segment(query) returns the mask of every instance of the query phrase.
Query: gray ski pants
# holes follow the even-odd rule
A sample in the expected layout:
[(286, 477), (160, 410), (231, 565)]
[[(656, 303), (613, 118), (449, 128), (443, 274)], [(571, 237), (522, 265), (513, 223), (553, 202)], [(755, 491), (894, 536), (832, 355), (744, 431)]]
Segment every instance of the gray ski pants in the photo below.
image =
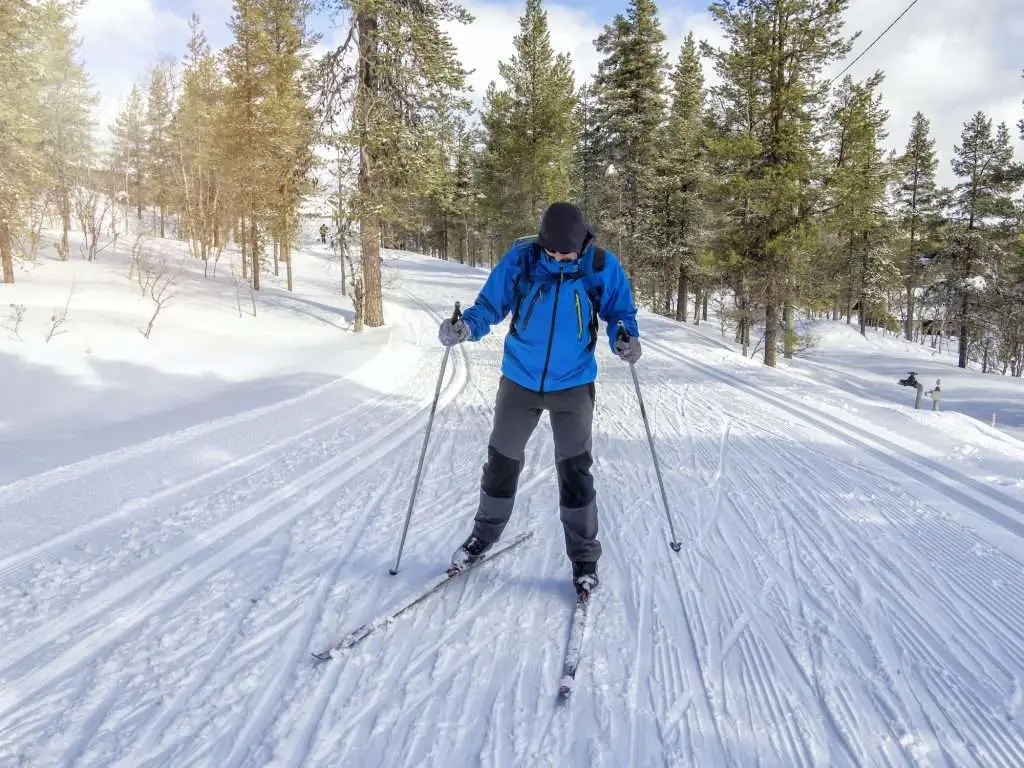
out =
[(538, 393), (524, 388), (502, 376), (497, 393), (492, 431), (489, 439), (487, 460), (483, 467), (478, 511), (475, 517), (474, 535), (487, 542), (497, 542), (511, 516), (527, 443), (538, 423), (542, 412), (548, 411), (553, 433), (559, 490), (560, 516), (564, 532), (566, 553), (573, 562), (598, 562), (602, 548), (597, 538), (598, 528), (596, 496), (591, 472), (592, 426), (596, 387), (591, 384), (551, 393)]

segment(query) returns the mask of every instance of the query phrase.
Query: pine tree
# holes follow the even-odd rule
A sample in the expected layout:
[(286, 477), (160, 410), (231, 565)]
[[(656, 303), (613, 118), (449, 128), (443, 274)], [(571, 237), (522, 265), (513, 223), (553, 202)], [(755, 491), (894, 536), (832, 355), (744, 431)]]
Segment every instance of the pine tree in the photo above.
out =
[[(707, 169), (703, 154), (704, 128), (703, 105), (703, 73), (695, 39), (691, 32), (683, 43), (676, 66), (671, 76), (672, 100), (668, 120), (661, 138), (662, 160), (659, 165), (658, 208), (662, 229), (663, 251), (669, 258), (664, 276), (667, 285), (675, 287), (675, 319), (686, 321), (689, 290), (692, 278), (696, 277), (697, 264), (707, 212), (704, 197)], [(665, 311), (668, 315), (672, 310), (673, 291), (670, 287), (665, 293)]]
[(87, 75), (76, 59), (79, 43), (74, 37), (72, 14), (75, 7), (62, 0), (47, 0), (40, 7), (43, 34), (39, 40), (42, 68), (38, 90), (39, 126), (42, 132), (39, 149), (45, 164), (46, 187), (56, 205), (61, 225), (61, 234), (57, 252), (62, 260), (69, 257), (68, 234), (71, 226), (72, 200), (78, 180), (89, 166), (92, 154), (92, 132), (94, 123), (90, 113), (98, 102), (98, 97), (92, 89)]
[(123, 187), (129, 199), (135, 202), (137, 217), (141, 221), (143, 205), (146, 201), (145, 195), (146, 133), (144, 104), (138, 84), (133, 84), (125, 104), (111, 128), (112, 138), (111, 168), (125, 181)]
[(500, 89), (491, 83), (484, 102), (485, 154), (485, 196), (497, 206), (491, 207), (496, 220), (500, 223), (499, 236), (506, 241), (535, 229), (543, 209), (554, 200), (569, 198), (572, 187), (572, 164), (576, 133), (574, 114), (577, 104), (570, 57), (564, 53), (556, 55), (551, 45), (547, 16), (539, 0), (527, 0), (518, 35), (514, 39), (515, 53), (511, 60), (497, 65), (506, 87)]
[(38, 116), (38, 75), (42, 66), (37, 40), (43, 34), (40, 10), (37, 5), (26, 0), (0, 2), (0, 71), (4, 76), (4, 85), (0, 89), (0, 262), (5, 283), (14, 283), (14, 239), (21, 226), (26, 205), (40, 183), (42, 159), (38, 150), (41, 139), (41, 128)]
[(159, 231), (161, 239), (166, 236), (166, 217), (175, 185), (176, 162), (171, 127), (173, 114), (171, 73), (168, 66), (159, 65), (152, 68), (150, 73), (147, 94), (145, 120), (146, 139), (145, 160), (145, 177), (148, 188), (147, 198), (155, 205), (159, 216)]
[[(453, 95), (465, 90), (466, 72), (458, 61), (450, 38), (441, 27), (448, 21), (467, 23), (471, 18), (457, 3), (446, 0), (382, 3), (372, 0), (330, 0), (329, 7), (347, 14), (352, 21), (345, 43), (325, 56), (319, 67), (321, 117), (324, 125), (335, 125), (342, 110), (351, 102), (351, 123), (342, 140), (357, 151), (357, 189), (351, 200), (352, 218), (358, 221), (361, 276), (354, 286), (357, 330), (364, 324), (373, 327), (384, 325), (379, 248), (383, 226), (397, 218), (411, 196), (423, 197), (421, 183), (435, 138), (421, 130), (438, 113), (449, 108)], [(354, 40), (356, 59), (354, 70), (348, 69), (345, 61)]]
[(657, 238), (650, 224), (656, 202), (656, 167), (659, 130), (665, 118), (665, 76), (667, 60), (662, 48), (665, 36), (659, 25), (656, 6), (653, 0), (630, 0), (626, 14), (617, 16), (595, 41), (595, 45), (604, 58), (599, 64), (596, 80), (600, 119), (608, 134), (608, 150), (613, 164), (610, 178), (617, 186), (617, 227), (622, 243), (620, 255), (635, 285), (638, 269), (656, 264)]
[(842, 258), (838, 263), (838, 273), (846, 279), (848, 317), (855, 297), (859, 304), (859, 329), (865, 335), (867, 322), (877, 301), (878, 276), (893, 274), (889, 262), (879, 263), (888, 253), (888, 244), (885, 239), (886, 217), (883, 205), (890, 169), (879, 143), (887, 136), (884, 128), (889, 113), (882, 108), (877, 90), (882, 81), (882, 73), (876, 73), (864, 83), (855, 83), (848, 75), (838, 88), (831, 118), (834, 135), (834, 168), (826, 189), (831, 202), (827, 224), (836, 236)]
[(261, 259), (260, 218), (266, 196), (263, 182), (269, 167), (269, 143), (270, 125), (262, 109), (269, 99), (269, 45), (266, 33), (266, 13), (262, 0), (233, 0), (233, 12), (229, 25), (235, 40), (225, 51), (225, 71), (229, 85), (225, 100), (227, 112), (226, 155), (230, 159), (228, 167), (233, 188), (234, 208), (240, 231), (236, 239), (241, 243), (243, 277), (251, 270), (252, 288), (260, 290)]
[[(306, 66), (313, 39), (306, 29), (306, 19), (310, 12), (308, 0), (265, 0), (266, 38), (269, 50), (268, 72), (269, 84), (268, 102), (263, 105), (263, 113), (269, 125), (268, 169), (271, 189), (268, 194), (269, 215), (276, 242), (275, 254), (282, 251), (286, 266), (288, 291), (293, 289), (291, 243), (298, 230), (300, 201), (313, 163), (312, 151), (315, 129), (313, 113), (309, 106), (309, 96), (300, 77)], [(275, 275), (279, 268), (275, 259)]]
[(574, 118), (577, 128), (577, 135), (573, 158), (572, 197), (580, 207), (588, 221), (594, 224), (604, 217), (606, 201), (604, 173), (609, 163), (604, 127), (599, 119), (596, 92), (591, 84), (584, 84), (578, 91)]
[(847, 54), (852, 45), (840, 36), (848, 0), (715, 0), (709, 10), (722, 27), (728, 46), (723, 49), (705, 48), (722, 82), (710, 90), (719, 105), (722, 134), (714, 141), (718, 165), (729, 170), (722, 191), (733, 199), (730, 216), (733, 229), (730, 246), (741, 256), (745, 278), (755, 278), (761, 283), (765, 316), (764, 364), (775, 366), (780, 304), (785, 306), (791, 319), (794, 262), (809, 251), (808, 240), (815, 235), (811, 219), (817, 192), (812, 182), (818, 165), (816, 128), (819, 114), (826, 101), (827, 85), (818, 79), (825, 65)]
[(993, 262), (999, 252), (994, 247), (1000, 228), (1015, 214), (1011, 197), (1018, 184), (1009, 130), (1005, 122), (999, 125), (993, 135), (991, 119), (979, 110), (963, 127), (960, 144), (955, 146), (951, 166), (957, 177), (964, 179), (955, 186), (954, 203), (960, 231), (949, 249), (958, 276), (959, 312), (960, 321), (958, 355), (958, 367), (967, 367), (972, 327), (972, 297), (984, 290), (985, 277), (992, 274)]
[(223, 119), (220, 104), (223, 92), (218, 68), (197, 15), (193, 14), (190, 20), (190, 40), (183, 67), (181, 95), (173, 120), (172, 131), (175, 157), (181, 180), (182, 230), (195, 256), (202, 259), (207, 265), (212, 251), (222, 245), (221, 230), (225, 207), (223, 178), (224, 159), (219, 142)]
[(906, 291), (906, 316), (904, 332), (907, 340), (912, 341), (914, 337), (915, 321), (916, 293), (921, 277), (921, 253), (928, 247), (925, 240), (929, 228), (938, 216), (937, 203), (936, 174), (938, 162), (935, 152), (935, 142), (930, 136), (930, 122), (920, 111), (913, 116), (911, 132), (904, 154), (898, 159), (897, 168), (900, 175), (899, 186), (896, 192), (896, 200), (903, 230), (906, 237), (906, 258), (904, 271)]

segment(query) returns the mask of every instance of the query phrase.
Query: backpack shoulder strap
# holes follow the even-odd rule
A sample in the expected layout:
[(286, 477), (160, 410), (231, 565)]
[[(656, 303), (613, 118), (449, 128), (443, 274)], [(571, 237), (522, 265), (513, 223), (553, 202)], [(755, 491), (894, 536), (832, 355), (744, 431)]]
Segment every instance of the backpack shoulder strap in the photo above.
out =
[(510, 323), (509, 332), (514, 335), (523, 300), (529, 291), (532, 277), (532, 263), (536, 255), (536, 238), (531, 236), (517, 238), (513, 243), (513, 247), (519, 250), (517, 265), (518, 269), (513, 282), (514, 301)]
[(590, 340), (587, 346), (588, 351), (592, 351), (596, 346), (599, 328), (599, 318), (598, 311), (601, 305), (603, 292), (603, 286), (595, 274), (604, 270), (606, 253), (603, 248), (597, 246), (593, 255), (590, 267), (583, 275), (585, 289), (591, 304), (591, 315), (589, 324)]

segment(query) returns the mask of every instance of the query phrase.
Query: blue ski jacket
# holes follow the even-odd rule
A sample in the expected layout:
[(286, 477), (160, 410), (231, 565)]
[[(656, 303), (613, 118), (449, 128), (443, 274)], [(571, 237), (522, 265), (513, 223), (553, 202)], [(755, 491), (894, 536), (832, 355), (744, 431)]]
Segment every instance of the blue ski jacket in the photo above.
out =
[(552, 392), (592, 383), (598, 374), (595, 353), (599, 317), (606, 322), (609, 344), (614, 349), (620, 319), (631, 336), (639, 336), (630, 283), (618, 259), (610, 251), (604, 251), (602, 270), (594, 270), (597, 247), (591, 241), (575, 261), (558, 263), (531, 240), (514, 244), (492, 271), (473, 304), (464, 311), (463, 319), (470, 331), (470, 340), (479, 341), (511, 311), (513, 315), (505, 341), (502, 368), (503, 375), (518, 385), (536, 392)]

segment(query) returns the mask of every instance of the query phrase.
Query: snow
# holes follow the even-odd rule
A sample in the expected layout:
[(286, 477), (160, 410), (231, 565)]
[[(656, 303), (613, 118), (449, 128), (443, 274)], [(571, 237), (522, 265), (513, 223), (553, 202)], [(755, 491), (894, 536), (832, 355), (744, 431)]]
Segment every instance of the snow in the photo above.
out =
[[(697, 329), (643, 314), (644, 358), (636, 365), (682, 550), (674, 554), (630, 371), (600, 343), (594, 446), (604, 552), (573, 697), (566, 708), (554, 707), (573, 600), (558, 514), (550, 429), (545, 418), (532, 439), (508, 536), (533, 530), (533, 539), (475, 570), (332, 661), (316, 665), (309, 656), (403, 599), (439, 573), (470, 525), (499, 372), (502, 331), (450, 354), (401, 568), (390, 576), (442, 357), (435, 328), (456, 300), (470, 304), (483, 272), (406, 253), (387, 252), (387, 327), (356, 336), (331, 254), (311, 245), (296, 254), (294, 297), (269, 279), (254, 317), (239, 309), (230, 275), (207, 281), (190, 261), (181, 297), (158, 318), (151, 340), (141, 336), (149, 308), (127, 274), (127, 254), (108, 254), (95, 263), (42, 261), (4, 291), (27, 309), (20, 336), (2, 340), (0, 366), (7, 393), (0, 408), (0, 766), (282, 766), (1024, 765), (1024, 444), (1001, 427), (1021, 424), (1021, 381), (954, 370), (945, 357), (874, 335), (864, 341), (831, 324), (817, 328), (818, 345), (774, 372), (736, 353), (711, 324)], [(922, 384), (943, 378), (942, 411), (912, 410), (913, 392), (894, 383), (915, 366)], [(52, 310), (63, 306), (72, 274), (77, 285), (66, 333), (43, 341)]]

